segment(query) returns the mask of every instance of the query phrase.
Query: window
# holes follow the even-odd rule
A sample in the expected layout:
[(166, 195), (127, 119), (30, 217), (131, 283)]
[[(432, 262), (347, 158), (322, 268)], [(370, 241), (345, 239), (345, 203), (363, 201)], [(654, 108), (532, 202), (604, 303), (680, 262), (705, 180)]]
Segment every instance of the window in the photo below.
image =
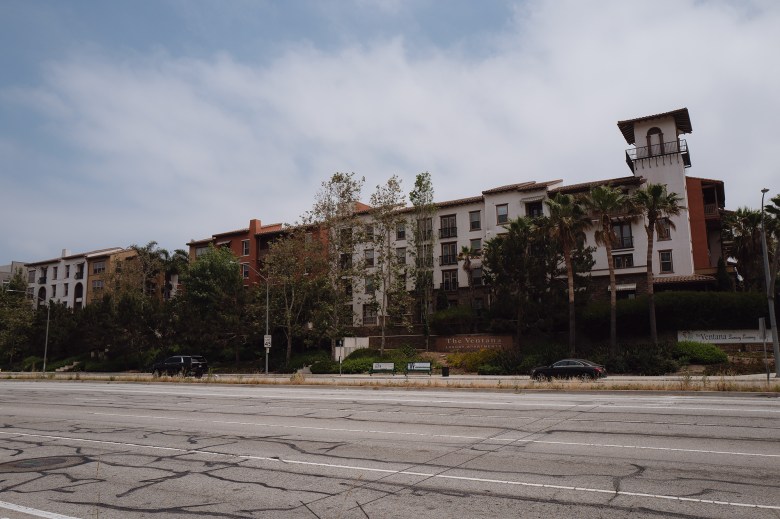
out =
[(404, 240), (406, 239), (406, 235), (405, 222), (399, 222), (396, 227), (396, 240)]
[(70, 276), (70, 265), (66, 265), (65, 268), (65, 277), (67, 280)]
[(374, 251), (373, 249), (369, 249), (364, 251), (365, 259), (365, 263), (366, 267), (373, 267), (375, 263), (374, 260)]
[(372, 305), (363, 305), (363, 325), (377, 325), (377, 312), (376, 308)]
[(429, 267), (433, 267), (433, 250), (431, 244), (423, 244), (418, 248), (419, 255), (416, 259), (416, 264), (418, 268)]
[(503, 224), (508, 222), (508, 204), (496, 205), (497, 224)]
[(371, 225), (365, 225), (364, 228), (365, 237), (366, 241), (372, 241), (374, 238), (374, 227)]
[(618, 249), (633, 248), (633, 239), (631, 225), (629, 222), (618, 222), (613, 224), (613, 228), (616, 238), (613, 244), (613, 249)]
[(663, 250), (659, 251), (660, 265), (660, 273), (673, 273), (673, 269), (672, 250)]
[(481, 238), (477, 238), (475, 239), (471, 239), (470, 242), (470, 247), (471, 251), (477, 254), (481, 253), (481, 246), (482, 242)]
[(352, 254), (342, 253), (340, 256), (340, 265), (342, 269), (350, 269), (352, 266)]
[(352, 228), (342, 228), (339, 232), (339, 245), (342, 250), (347, 250), (351, 249), (352, 245)]
[(353, 294), (353, 288), (352, 281), (350, 280), (343, 280), (344, 294), (347, 296), (351, 297)]
[(35, 281), (36, 270), (30, 270), (28, 273), (28, 283), (34, 283)]
[(208, 251), (208, 247), (207, 246), (203, 246), (201, 247), (197, 247), (195, 250), (195, 254), (196, 258), (197, 258), (203, 255)]
[(242, 256), (248, 256), (250, 253), (250, 244), (249, 240), (242, 240)]
[(457, 270), (446, 270), (442, 272), (442, 284), (441, 288), (446, 291), (453, 291), (457, 290), (458, 286), (458, 280), (457, 276), (458, 272)]
[(397, 263), (400, 265), (405, 265), (406, 263), (406, 248), (404, 247), (399, 247), (401, 248), (396, 248), (396, 255)]
[(480, 211), (473, 211), (469, 213), (470, 229), (472, 231), (481, 229), (481, 216)]
[(472, 285), (476, 287), (477, 286), (483, 286), (484, 284), (483, 271), (481, 267), (477, 267), (472, 270), (471, 274), (472, 280)]
[(634, 266), (633, 261), (633, 254), (618, 254), (613, 256), (614, 266), (615, 269), (622, 269), (629, 268)]
[(94, 274), (99, 274), (105, 272), (106, 268), (105, 261), (97, 261), (93, 263), (93, 267), (92, 272)]
[(249, 264), (243, 263), (241, 265), (241, 270), (243, 279), (248, 279), (250, 276), (250, 269)]
[(52, 293), (51, 298), (57, 297), (57, 285), (51, 285)]
[(450, 243), (445, 243), (441, 245), (442, 254), (440, 258), (440, 265), (453, 265), (457, 264), (457, 242), (452, 242)]
[(533, 202), (526, 202), (525, 205), (526, 212), (526, 216), (533, 218), (535, 218), (543, 216), (543, 206), (542, 201), (537, 201)]
[(419, 241), (427, 241), (431, 240), (432, 236), (432, 230), (433, 226), (431, 218), (426, 218), (418, 220), (418, 234)]
[(68, 296), (69, 292), (69, 287), (68, 283), (65, 283), (64, 286), (64, 296)]
[(376, 290), (375, 283), (373, 276), (368, 276), (364, 279), (365, 293), (366, 294), (374, 294)]
[(456, 217), (455, 215), (447, 215), (441, 217), (440, 222), (440, 238), (446, 239), (447, 238), (453, 238), (457, 236)]
[(92, 289), (97, 291), (103, 289), (103, 280), (93, 280), (92, 283)]
[(666, 241), (671, 240), (671, 221), (667, 218), (662, 218), (658, 223), (658, 229), (657, 227), (658, 235), (658, 241)]
[(52, 279), (55, 280), (58, 278), (58, 267), (54, 265), (52, 275)]

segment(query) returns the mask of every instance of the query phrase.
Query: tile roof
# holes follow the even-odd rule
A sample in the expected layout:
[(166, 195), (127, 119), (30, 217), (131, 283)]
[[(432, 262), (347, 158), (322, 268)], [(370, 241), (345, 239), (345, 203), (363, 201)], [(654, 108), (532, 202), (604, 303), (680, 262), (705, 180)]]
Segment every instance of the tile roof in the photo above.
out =
[(556, 193), (561, 192), (565, 193), (589, 190), (590, 188), (602, 185), (616, 186), (623, 185), (639, 185), (645, 182), (644, 177), (627, 176), (629, 177), (624, 177), (588, 182), (577, 184), (561, 186), (550, 190), (550, 193)]
[(714, 282), (715, 278), (713, 276), (694, 274), (692, 275), (678, 276), (660, 277), (654, 279), (654, 284), (684, 283), (699, 282)]
[(670, 116), (674, 117), (677, 127), (681, 133), (692, 133), (692, 127), (687, 107), (671, 111), (653, 115), (645, 116), (629, 120), (619, 121), (617, 124), (628, 144), (635, 144), (634, 125), (638, 122)]

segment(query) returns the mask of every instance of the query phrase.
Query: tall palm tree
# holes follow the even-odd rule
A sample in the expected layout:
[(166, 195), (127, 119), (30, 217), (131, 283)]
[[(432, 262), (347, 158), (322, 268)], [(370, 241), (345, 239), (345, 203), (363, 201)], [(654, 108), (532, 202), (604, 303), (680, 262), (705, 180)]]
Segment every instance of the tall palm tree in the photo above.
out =
[(768, 204), (765, 205), (766, 216), (767, 236), (767, 241), (774, 241), (774, 248), (773, 250), (769, 242), (768, 249), (772, 256), (772, 261), (770, 269), (770, 281), (773, 288), (778, 274), (778, 268), (780, 265), (780, 194), (771, 198), (772, 205)]
[[(681, 204), (682, 198), (676, 193), (668, 193), (666, 184), (658, 184), (648, 183), (641, 189), (635, 192), (632, 198), (632, 202), (638, 213), (644, 216), (644, 225), (647, 236), (647, 284), (651, 340), (655, 346), (658, 342), (655, 310), (654, 289), (653, 258), (654, 235), (656, 231), (662, 232), (664, 221), (670, 217), (678, 215), (685, 207)], [(674, 224), (669, 220), (670, 228), (675, 229)]]
[[(737, 261), (737, 268), (744, 281), (744, 288), (748, 290), (760, 290), (764, 283), (762, 259), (761, 228), (761, 211), (745, 207), (741, 207), (725, 216), (724, 221), (728, 238), (731, 243), (731, 254)], [(771, 219), (766, 228), (771, 229)]]
[(560, 244), (567, 273), (569, 313), (569, 352), (572, 357), (575, 353), (575, 305), (574, 274), (572, 252), (578, 244), (584, 242), (585, 232), (592, 224), (586, 210), (580, 201), (570, 194), (556, 193), (553, 197), (544, 201), (550, 210), (549, 223), (549, 233), (551, 238)]
[(609, 348), (610, 356), (615, 356), (617, 348), (616, 323), (616, 283), (614, 262), (612, 250), (617, 237), (613, 227), (613, 218), (619, 214), (625, 214), (629, 206), (629, 197), (619, 190), (606, 185), (593, 187), (584, 202), (598, 222), (594, 237), (597, 245), (603, 245), (606, 250), (609, 274), (610, 296), (610, 339)]

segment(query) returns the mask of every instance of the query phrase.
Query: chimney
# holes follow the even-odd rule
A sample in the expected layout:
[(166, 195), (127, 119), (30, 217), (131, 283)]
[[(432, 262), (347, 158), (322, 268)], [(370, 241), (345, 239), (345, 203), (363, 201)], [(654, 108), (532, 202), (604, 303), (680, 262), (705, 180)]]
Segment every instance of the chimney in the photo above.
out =
[(62, 253), (61, 257), (65, 257), (70, 256), (71, 253), (69, 249), (62, 249)]
[(262, 226), (261, 221), (258, 219), (251, 219), (249, 225), (249, 232), (250, 236), (253, 236), (260, 232), (260, 230)]

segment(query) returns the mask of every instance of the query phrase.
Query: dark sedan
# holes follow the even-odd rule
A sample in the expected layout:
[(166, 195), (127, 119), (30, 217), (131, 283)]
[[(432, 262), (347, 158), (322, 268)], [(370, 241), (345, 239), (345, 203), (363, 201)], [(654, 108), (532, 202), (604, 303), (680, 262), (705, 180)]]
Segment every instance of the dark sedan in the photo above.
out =
[(564, 359), (547, 366), (542, 366), (534, 368), (531, 372), (531, 378), (537, 380), (549, 380), (553, 378), (573, 378), (594, 379), (603, 378), (607, 376), (605, 367), (584, 359)]
[(208, 371), (208, 365), (206, 359), (201, 356), (186, 356), (181, 355), (170, 357), (162, 361), (155, 363), (152, 367), (153, 376), (168, 375), (194, 376), (199, 378)]

